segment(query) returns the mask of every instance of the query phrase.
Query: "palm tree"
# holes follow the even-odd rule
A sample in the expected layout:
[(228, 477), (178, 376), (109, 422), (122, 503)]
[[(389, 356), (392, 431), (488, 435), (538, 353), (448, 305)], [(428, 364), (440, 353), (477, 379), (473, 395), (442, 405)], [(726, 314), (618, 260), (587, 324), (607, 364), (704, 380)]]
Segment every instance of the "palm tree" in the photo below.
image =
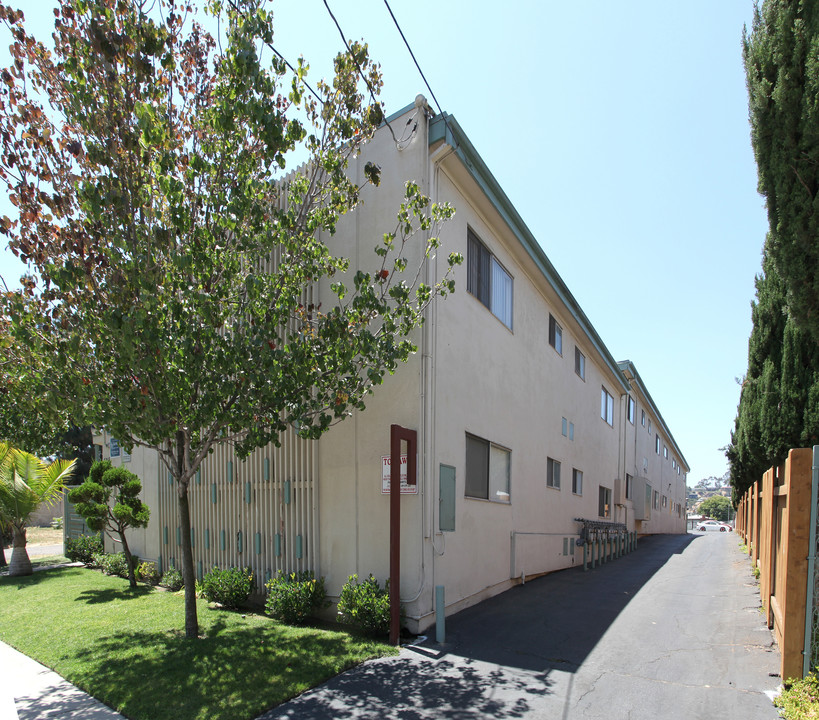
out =
[(26, 548), (26, 527), (29, 517), (41, 503), (51, 504), (62, 490), (66, 480), (73, 472), (75, 461), (57, 460), (49, 465), (32, 454), (13, 448), (7, 444), (0, 442), (0, 525), (10, 525), (12, 529), (12, 554), (9, 570), (9, 576), (31, 575), (32, 567)]

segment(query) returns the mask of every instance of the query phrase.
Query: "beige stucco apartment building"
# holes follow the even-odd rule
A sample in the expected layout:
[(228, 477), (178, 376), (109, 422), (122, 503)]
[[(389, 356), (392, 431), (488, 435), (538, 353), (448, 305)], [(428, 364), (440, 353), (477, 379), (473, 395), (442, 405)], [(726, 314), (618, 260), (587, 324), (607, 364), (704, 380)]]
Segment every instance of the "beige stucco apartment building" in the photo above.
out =
[[(444, 252), (461, 251), (466, 262), (457, 269), (455, 294), (434, 302), (416, 339), (419, 351), (375, 392), (363, 413), (355, 414), (314, 443), (287, 434), (281, 445), (256, 451), (244, 463), (222, 448), (207, 459), (191, 488), (193, 550), (199, 574), (213, 566), (250, 566), (260, 581), (279, 571), (310, 569), (325, 577), (329, 594), (336, 596), (350, 573), (386, 579), (389, 573), (389, 496), (386, 490), (391, 423), (418, 431), (418, 484), (401, 498), (401, 595), (410, 629), (418, 631), (434, 622), (435, 586), (444, 585), (447, 615), (502, 591), (527, 578), (581, 563), (579, 519), (619, 523), (636, 533), (685, 533), (686, 460), (631, 361), (617, 363), (453, 117), (433, 114), (421, 98), (389, 119), (399, 143), (384, 128), (349, 169), (361, 182), (366, 161), (382, 166), (381, 187), (364, 189), (364, 205), (344, 219), (331, 243), (350, 255), (353, 268), (376, 261), (371, 249), (394, 223), (406, 179), (414, 179), (435, 202), (449, 201), (457, 211), (441, 232)], [(165, 567), (179, 562), (180, 548), (175, 489), (155, 455), (140, 450), (126, 458), (116, 442), (102, 435), (103, 455), (116, 464), (125, 462), (142, 477), (152, 514), (150, 527), (132, 533), (132, 551)], [(446, 262), (431, 261), (425, 270), (430, 280), (443, 274)]]

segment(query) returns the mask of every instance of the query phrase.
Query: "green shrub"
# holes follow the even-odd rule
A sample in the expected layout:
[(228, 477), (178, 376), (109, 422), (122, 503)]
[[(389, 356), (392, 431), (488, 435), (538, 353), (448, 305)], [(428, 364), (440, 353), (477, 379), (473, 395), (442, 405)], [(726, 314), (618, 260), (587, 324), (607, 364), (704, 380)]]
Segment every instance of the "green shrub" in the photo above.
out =
[(788, 679), (782, 693), (774, 699), (774, 704), (779, 707), (781, 716), (787, 720), (814, 720), (819, 717), (819, 679), (812, 673), (803, 679)]
[(297, 573), (292, 573), (285, 575), (281, 572), (266, 583), (268, 595), (265, 605), (266, 611), (272, 616), (287, 624), (296, 625), (303, 624), (311, 616), (320, 609), (328, 606), (323, 577), (316, 579), (310, 570)]
[(162, 577), (158, 584), (163, 587), (164, 587), (173, 592), (180, 590), (184, 585), (184, 581), (180, 571), (173, 567), (170, 567), (162, 576)]
[(103, 546), (102, 541), (99, 535), (82, 535), (76, 538), (67, 538), (65, 542), (65, 546), (64, 550), (65, 556), (74, 562), (81, 562), (89, 566), (94, 565), (94, 555), (103, 553)]
[(117, 576), (128, 579), (128, 569), (127, 560), (124, 553), (120, 552), (119, 553), (105, 554), (105, 553), (98, 555), (99, 565), (103, 572), (108, 575)]
[(385, 587), (381, 588), (377, 580), (370, 574), (364, 581), (359, 582), (357, 575), (351, 575), (342, 589), (338, 604), (338, 611), (342, 621), (357, 626), (366, 633), (375, 636), (382, 636), (389, 633), (390, 625), (390, 613), (389, 582), (385, 583)]
[(137, 578), (141, 581), (151, 585), (157, 585), (161, 576), (155, 563), (153, 562), (147, 561), (139, 564), (137, 571)]
[(56, 529), (62, 529), (63, 525), (63, 517), (53, 517), (50, 523), (51, 528)]
[(249, 568), (231, 568), (223, 570), (215, 567), (205, 574), (201, 583), (202, 593), (208, 601), (218, 603), (227, 608), (237, 608), (246, 602), (253, 588), (253, 575)]

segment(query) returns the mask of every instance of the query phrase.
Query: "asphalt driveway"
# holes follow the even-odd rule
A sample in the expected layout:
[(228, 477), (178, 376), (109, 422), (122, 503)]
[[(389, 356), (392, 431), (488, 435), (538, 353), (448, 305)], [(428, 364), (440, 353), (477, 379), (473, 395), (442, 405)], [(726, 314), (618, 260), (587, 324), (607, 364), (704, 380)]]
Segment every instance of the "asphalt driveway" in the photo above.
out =
[(778, 686), (779, 654), (760, 612), (759, 596), (747, 556), (741, 553), (734, 533), (705, 535), (657, 536), (641, 540), (635, 552), (585, 573), (579, 567), (534, 580), (451, 617), (447, 622), (447, 642), (440, 646), (431, 641), (402, 651), (398, 657), (368, 662), (263, 715), (263, 719), (377, 719), (556, 718), (580, 720), (688, 720), (712, 717), (763, 720), (779, 717), (770, 701)]

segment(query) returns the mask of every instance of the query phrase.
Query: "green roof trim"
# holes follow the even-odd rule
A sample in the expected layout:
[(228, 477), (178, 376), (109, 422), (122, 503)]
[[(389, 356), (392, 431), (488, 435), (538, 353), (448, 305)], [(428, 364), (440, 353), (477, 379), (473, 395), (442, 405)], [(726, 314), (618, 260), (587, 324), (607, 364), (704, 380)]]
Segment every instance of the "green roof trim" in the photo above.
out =
[(665, 435), (688, 472), (690, 471), (690, 467), (675, 440), (662, 416), (635, 367), (632, 361), (626, 360), (618, 363), (621, 370), (631, 384), (637, 386), (639, 390), (648, 402), (653, 413), (664, 431)]
[[(429, 146), (443, 141), (452, 147), (464, 166), (511, 230), (580, 327), (620, 384), (621, 390), (625, 393), (631, 390), (628, 382), (617, 363), (538, 242), (453, 116), (445, 112), (429, 120)], [(413, 106), (409, 106), (398, 113), (404, 113)]]

